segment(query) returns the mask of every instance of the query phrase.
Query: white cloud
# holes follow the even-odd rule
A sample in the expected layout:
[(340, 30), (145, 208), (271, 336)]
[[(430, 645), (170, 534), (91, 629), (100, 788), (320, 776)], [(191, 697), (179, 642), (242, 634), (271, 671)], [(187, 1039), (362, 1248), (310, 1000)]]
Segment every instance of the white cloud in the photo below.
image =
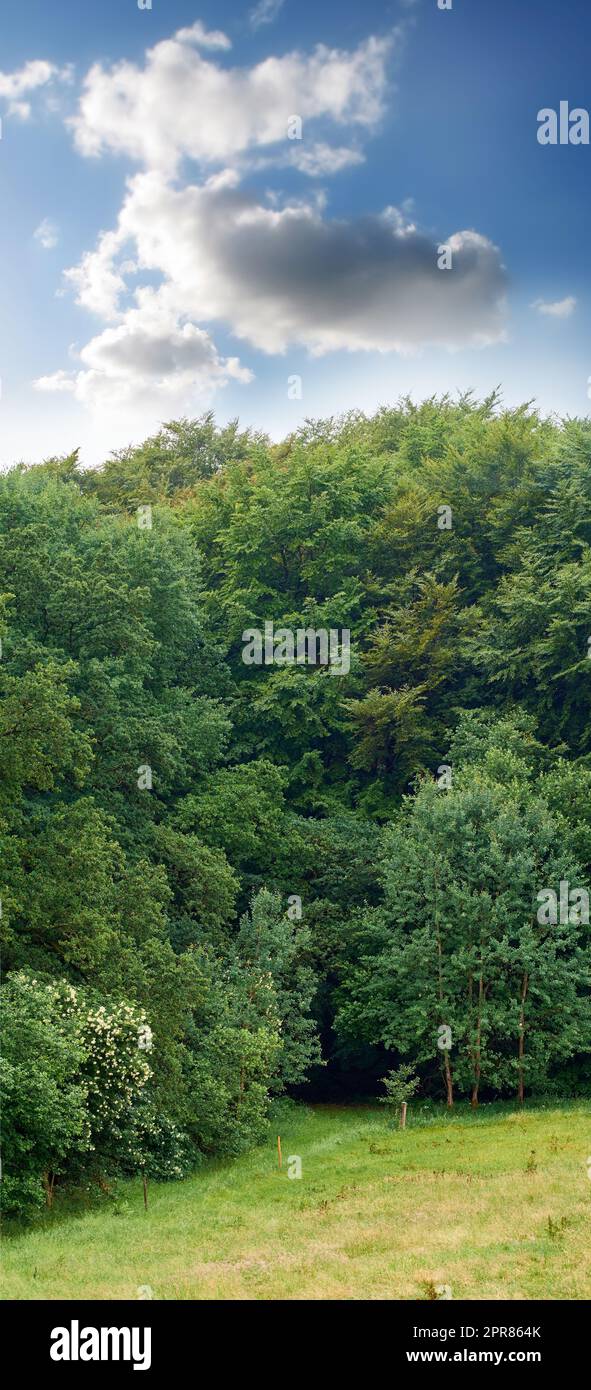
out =
[(30, 119), (32, 112), (31, 104), (28, 102), (14, 100), (9, 102), (7, 109), (9, 115), (14, 117), (24, 122)]
[(191, 43), (207, 49), (214, 49), (227, 50), (231, 48), (231, 39), (221, 31), (207, 31), (201, 21), (197, 21), (191, 26), (180, 29), (175, 36), (179, 42)]
[[(294, 169), (312, 178), (328, 177), (339, 173), (345, 169), (365, 163), (366, 156), (360, 149), (349, 146), (336, 146), (323, 141), (308, 143), (304, 141), (287, 141), (285, 148), (280, 151), (275, 147), (271, 155), (256, 155), (248, 154), (244, 159), (236, 158), (229, 167), (242, 176), (267, 170)], [(279, 200), (279, 195), (272, 190), (267, 190), (267, 196), (271, 199)]]
[(231, 379), (245, 383), (253, 374), (234, 357), (221, 358), (207, 332), (172, 311), (166, 296), (148, 287), (138, 292), (137, 306), (127, 312), (116, 327), (108, 328), (93, 338), (79, 353), (82, 369), (76, 372), (58, 371), (52, 375), (41, 377), (34, 384), (37, 390), (48, 392), (68, 392), (93, 412), (124, 412), (130, 418), (161, 405), (166, 414), (211, 402), (212, 394)]
[(31, 60), (20, 69), (9, 74), (0, 72), (0, 96), (12, 100), (49, 82), (58, 70), (50, 63), (44, 60)]
[(250, 68), (226, 67), (197, 51), (200, 42), (195, 25), (156, 45), (146, 53), (144, 68), (125, 60), (108, 69), (96, 63), (86, 76), (77, 114), (69, 120), (78, 150), (88, 157), (110, 150), (171, 174), (184, 156), (205, 163), (228, 163), (252, 150), (288, 143), (288, 120), (299, 114), (307, 135), (307, 123), (323, 118), (370, 131), (382, 117), (387, 84), (387, 65), (395, 40), (394, 35), (369, 38), (349, 52), (319, 45), (308, 55), (295, 51), (278, 58), (270, 57)]
[(57, 246), (59, 238), (59, 233), (57, 225), (48, 218), (44, 218), (33, 233), (34, 238), (45, 249), (52, 249)]
[(255, 30), (264, 25), (274, 22), (283, 8), (285, 0), (259, 0), (259, 2), (249, 13), (249, 20), (251, 27)]
[(546, 302), (539, 298), (532, 302), (530, 307), (537, 310), (540, 314), (558, 318), (567, 318), (572, 314), (576, 306), (577, 301), (574, 296), (569, 296), (560, 301), (552, 302)]
[(344, 169), (364, 162), (365, 157), (361, 152), (349, 147), (335, 147), (323, 142), (319, 142), (306, 146), (304, 142), (298, 142), (293, 148), (289, 162), (300, 171), (311, 177), (319, 177), (336, 173)]
[[(315, 179), (362, 162), (364, 156), (356, 146), (360, 131), (373, 129), (384, 111), (388, 62), (396, 37), (370, 38), (349, 52), (319, 46), (309, 55), (293, 52), (246, 69), (222, 66), (197, 50), (227, 50), (230, 41), (221, 32), (208, 33), (199, 22), (148, 50), (143, 68), (127, 61), (108, 69), (96, 64), (88, 73), (73, 126), (77, 146), (85, 156), (108, 150), (137, 159), (148, 167), (130, 179), (118, 221), (64, 276), (80, 305), (98, 316), (101, 328), (79, 353), (79, 368), (38, 378), (38, 391), (69, 394), (98, 420), (132, 420), (134, 434), (159, 407), (166, 416), (193, 411), (230, 382), (247, 383), (253, 375), (236, 357), (220, 354), (211, 335), (219, 325), (266, 354), (279, 354), (300, 346), (317, 355), (337, 350), (410, 354), (429, 344), (452, 349), (503, 341), (505, 274), (497, 247), (474, 230), (457, 231), (446, 239), (453, 252), (453, 269), (438, 269), (438, 241), (417, 228), (410, 205), (338, 220), (327, 216), (325, 194), (287, 201), (274, 191), (264, 196), (243, 186), (240, 176), (250, 169), (290, 166)], [(201, 182), (182, 185), (177, 174), (185, 156), (219, 169)], [(327, 120), (356, 131), (351, 143), (331, 145), (324, 137)], [(288, 140), (286, 123), (295, 113), (302, 117), (304, 140)], [(318, 117), (320, 139), (309, 133)]]
[(62, 369), (54, 373), (38, 378), (34, 383), (35, 389), (44, 392), (56, 392), (65, 393), (74, 392), (76, 383), (71, 374)]
[(21, 101), (22, 97), (47, 86), (54, 82), (70, 82), (72, 78), (72, 66), (61, 68), (45, 60), (30, 60), (19, 69), (11, 73), (0, 72), (0, 97), (7, 101), (8, 114), (27, 121), (31, 114), (31, 104), (27, 101)]
[(117, 268), (116, 261), (121, 241), (120, 235), (114, 231), (100, 234), (97, 247), (94, 251), (85, 253), (79, 265), (64, 271), (64, 281), (76, 290), (78, 303), (101, 318), (110, 319), (117, 317), (120, 297), (126, 292), (125, 268), (128, 262), (122, 262)]
[(325, 216), (321, 200), (268, 206), (239, 185), (237, 173), (228, 170), (209, 179), (204, 185), (177, 188), (156, 172), (138, 175), (130, 182), (117, 229), (101, 239), (98, 248), (67, 274), (77, 290), (78, 302), (88, 308), (101, 304), (103, 313), (122, 314), (121, 265), (131, 246), (137, 270), (162, 275), (159, 304), (201, 323), (224, 322), (236, 336), (269, 353), (282, 353), (291, 345), (303, 345), (315, 354), (338, 349), (410, 352), (429, 342), (453, 348), (489, 343), (502, 338), (505, 277), (498, 248), (474, 231), (460, 231), (446, 239), (453, 252), (453, 270), (444, 272), (437, 267), (437, 241), (423, 233), (396, 208), (354, 219), (332, 220)]

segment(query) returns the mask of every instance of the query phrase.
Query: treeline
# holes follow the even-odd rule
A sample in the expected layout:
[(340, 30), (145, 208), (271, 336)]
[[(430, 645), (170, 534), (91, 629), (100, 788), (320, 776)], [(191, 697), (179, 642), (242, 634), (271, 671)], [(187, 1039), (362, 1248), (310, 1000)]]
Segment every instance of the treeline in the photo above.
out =
[[(207, 1154), (234, 1154), (265, 1135), (270, 1098), (287, 1094), (365, 1093), (398, 1062), (416, 1067), (424, 1094), (439, 1097), (591, 1093), (588, 891), (591, 872), (591, 423), (542, 421), (529, 407), (504, 412), (495, 397), (478, 404), (468, 396), (311, 423), (278, 445), (233, 424), (218, 430), (211, 416), (170, 424), (140, 447), (115, 453), (99, 471), (82, 471), (77, 455), (13, 469), (0, 480), (0, 819), (3, 982), (3, 1203), (8, 1213), (52, 1201), (56, 1183), (106, 1181), (113, 1172), (179, 1177)], [(348, 673), (302, 664), (245, 665), (243, 633), (268, 622), (280, 629), (349, 629), (352, 657)]]

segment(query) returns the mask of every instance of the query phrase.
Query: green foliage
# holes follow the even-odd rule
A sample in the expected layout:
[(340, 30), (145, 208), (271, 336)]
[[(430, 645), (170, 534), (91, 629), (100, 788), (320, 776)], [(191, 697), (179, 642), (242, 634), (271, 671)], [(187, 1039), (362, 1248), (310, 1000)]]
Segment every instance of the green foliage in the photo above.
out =
[(43, 1179), (48, 1193), (53, 1174), (64, 1171), (72, 1155), (88, 1151), (91, 1142), (87, 1102), (87, 1086), (81, 1071), (86, 1054), (78, 1016), (65, 1007), (64, 991), (59, 984), (43, 983), (20, 972), (13, 974), (3, 986), (2, 995), (0, 1068), (2, 1111), (2, 1209), (6, 1215), (33, 1209), (43, 1204)]
[[(451, 1071), (459, 1089), (469, 1091), (475, 1104), (483, 1084), (499, 1092), (543, 1088), (554, 1066), (588, 1047), (591, 1025), (587, 928), (570, 917), (548, 926), (539, 922), (537, 892), (565, 881), (577, 886), (583, 879), (563, 818), (554, 819), (535, 786), (527, 759), (532, 749), (527, 741), (521, 759), (512, 750), (519, 729), (503, 729), (506, 750), (498, 780), (499, 731), (468, 717), (459, 728), (457, 747), (475, 751), (475, 727), (481, 731), (478, 760), (457, 765), (451, 790), (426, 780), (413, 798), (407, 798), (396, 820), (384, 830), (384, 905), (367, 913), (358, 961), (347, 976), (340, 1016), (340, 1028), (409, 1055), (432, 1073), (437, 1069), (438, 1048), (442, 1075)], [(438, 1031), (449, 1028), (452, 1044), (439, 1046)]]
[(321, 1060), (313, 1019), (310, 1012), (316, 986), (315, 975), (308, 962), (311, 938), (307, 928), (289, 917), (278, 895), (261, 890), (253, 900), (250, 912), (243, 917), (236, 940), (237, 959), (246, 967), (252, 980), (248, 990), (248, 1012), (266, 1019), (274, 1009), (280, 1026), (280, 1040), (273, 1089), (281, 1092), (286, 1086), (300, 1084), (306, 1080), (310, 1066)]
[(412, 1064), (401, 1064), (396, 1068), (391, 1070), (382, 1080), (387, 1094), (379, 1097), (380, 1102), (398, 1109), (406, 1102), (408, 1102), (420, 1087), (420, 1079), (416, 1076)]
[(121, 1173), (137, 1174), (139, 1170), (145, 1177), (161, 1181), (177, 1180), (186, 1177), (196, 1167), (198, 1156), (189, 1138), (169, 1116), (162, 1114), (150, 1099), (143, 1098), (134, 1108), (131, 1118), (118, 1146), (118, 1162)]
[(41, 982), (24, 972), (14, 972), (3, 988), (2, 1029), (3, 1209), (9, 1213), (42, 1203), (42, 1182), (50, 1205), (56, 1177), (66, 1172), (96, 1167), (99, 1172), (116, 1169), (121, 1163), (121, 1135), (131, 1123), (134, 1105), (142, 1094), (151, 1071), (146, 1054), (152, 1038), (143, 1013), (128, 1002), (96, 1006), (84, 992), (62, 982)]
[[(238, 1153), (265, 1135), (270, 1098), (308, 1084), (358, 1093), (374, 1088), (388, 1066), (418, 1067), (425, 1092), (484, 1094), (589, 1087), (588, 927), (582, 922), (538, 923), (536, 894), (561, 882), (588, 888), (591, 871), (590, 423), (544, 421), (529, 407), (506, 411), (495, 394), (484, 401), (447, 397), (307, 424), (280, 444), (211, 417), (170, 422), (139, 447), (118, 451), (97, 471), (82, 470), (76, 453), (31, 467), (19, 465), (0, 478), (0, 912), (8, 1035), (25, 1030), (22, 1056), (12, 1040), (4, 1059), (10, 1121), (4, 1186), (11, 1209), (40, 1201), (42, 1184), (119, 1171), (178, 1177), (207, 1154)], [(243, 630), (277, 626), (351, 629), (351, 671), (336, 678), (320, 666), (249, 666), (242, 661)], [(152, 1030), (149, 1054), (134, 1045), (139, 1018)], [(452, 769), (452, 787), (434, 781), (443, 764)], [(300, 897), (303, 919), (288, 916), (288, 901)], [(437, 1046), (441, 1027), (452, 1028), (451, 1048)], [(137, 509), (150, 506), (151, 525), (138, 525)], [(439, 527), (441, 506), (451, 508), (451, 527)]]

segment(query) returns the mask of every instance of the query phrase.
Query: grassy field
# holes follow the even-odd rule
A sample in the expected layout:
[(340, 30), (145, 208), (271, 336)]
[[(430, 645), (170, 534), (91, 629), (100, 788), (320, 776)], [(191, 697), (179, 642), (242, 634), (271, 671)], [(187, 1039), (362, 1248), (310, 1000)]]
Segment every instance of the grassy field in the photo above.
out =
[[(59, 1211), (36, 1229), (4, 1240), (2, 1297), (21, 1299), (132, 1299), (150, 1296), (157, 1299), (256, 1300), (429, 1299), (445, 1284), (455, 1299), (582, 1299), (591, 1297), (589, 1249), (591, 1117), (588, 1105), (571, 1104), (517, 1113), (509, 1107), (486, 1106), (474, 1115), (461, 1107), (450, 1117), (443, 1110), (414, 1107), (406, 1132), (394, 1130), (382, 1107), (319, 1107), (292, 1112), (282, 1131), (283, 1169), (278, 1172), (275, 1142), (233, 1162), (205, 1166), (194, 1177), (178, 1184), (150, 1185), (149, 1210), (144, 1212), (141, 1182), (120, 1184), (116, 1200), (78, 1214)], [(286, 1160), (294, 1154), (302, 1159), (302, 1179), (289, 1179)]]

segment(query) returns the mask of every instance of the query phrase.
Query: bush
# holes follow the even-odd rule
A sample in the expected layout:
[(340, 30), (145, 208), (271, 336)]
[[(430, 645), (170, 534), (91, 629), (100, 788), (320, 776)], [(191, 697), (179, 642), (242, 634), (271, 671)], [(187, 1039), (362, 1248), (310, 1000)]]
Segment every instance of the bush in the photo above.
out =
[(161, 1181), (168, 1180), (179, 1180), (189, 1175), (202, 1160), (202, 1156), (194, 1148), (187, 1134), (167, 1116), (160, 1114), (149, 1098), (143, 1097), (135, 1108), (127, 1131), (122, 1135), (121, 1156), (121, 1171), (130, 1175), (142, 1172), (146, 1177)]
[[(138, 1102), (151, 1073), (146, 1056), (152, 1038), (142, 1010), (124, 1001), (100, 1004), (66, 981), (44, 982), (23, 971), (11, 975), (2, 990), (0, 1067), (3, 1126), (3, 1159), (2, 1206), (5, 1214), (25, 1214), (45, 1203), (51, 1206), (56, 1181), (90, 1172), (100, 1175), (120, 1169), (123, 1157), (123, 1137), (132, 1126), (134, 1105)], [(163, 1154), (167, 1145), (161, 1140)]]
[(3, 1139), (2, 1209), (5, 1214), (23, 1214), (41, 1206), (44, 1200), (51, 1204), (56, 1177), (66, 1172), (69, 1160), (88, 1151), (91, 1143), (88, 1104), (88, 1082), (82, 1073), (86, 1052), (79, 1013), (70, 1008), (76, 1000), (76, 991), (61, 983), (42, 983), (22, 971), (9, 978), (2, 991), (2, 1023), (0, 1068)]
[(387, 1092), (387, 1096), (379, 1097), (380, 1102), (398, 1109), (406, 1102), (410, 1100), (420, 1086), (420, 1079), (415, 1075), (413, 1066), (409, 1064), (402, 1064), (397, 1068), (391, 1070), (382, 1080)]

